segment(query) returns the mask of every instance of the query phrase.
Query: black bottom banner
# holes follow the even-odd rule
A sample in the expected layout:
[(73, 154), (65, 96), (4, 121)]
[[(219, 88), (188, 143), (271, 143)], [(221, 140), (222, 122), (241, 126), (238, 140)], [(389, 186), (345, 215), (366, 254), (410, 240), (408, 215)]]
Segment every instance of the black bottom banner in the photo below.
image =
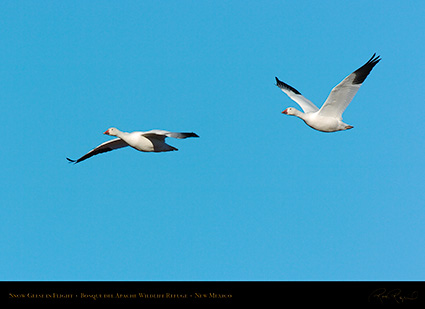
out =
[(32, 282), (11, 282), (0, 282), (2, 303), (6, 303), (10, 307), (14, 305), (39, 305), (50, 304), (55, 305), (64, 304), (107, 305), (122, 304), (137, 305), (172, 304), (176, 305), (183, 304), (272, 304), (273, 306), (314, 304), (319, 305), (332, 304), (347, 305), (388, 304), (425, 305), (425, 282), (384, 282), (380, 281), (372, 282), (228, 282), (206, 282), (202, 281), (178, 282), (96, 282), (54, 282), (48, 281)]

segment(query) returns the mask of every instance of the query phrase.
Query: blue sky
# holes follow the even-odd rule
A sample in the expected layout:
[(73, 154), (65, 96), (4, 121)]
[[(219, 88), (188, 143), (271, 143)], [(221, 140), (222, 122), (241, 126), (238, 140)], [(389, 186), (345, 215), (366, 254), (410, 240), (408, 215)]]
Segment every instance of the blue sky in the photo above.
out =
[[(422, 127), (424, 110), (424, 3), (391, 1), (320, 1), (211, 1), (3, 1), (0, 5), (0, 93), (3, 148), (0, 154), (0, 218), (0, 271), (2, 280), (424, 280), (425, 272), (424, 131)], [(282, 115), (281, 111), (296, 104), (275, 86), (275, 75), (320, 106), (332, 88), (350, 73), (365, 63), (375, 52), (382, 57), (344, 114), (344, 121), (354, 126), (352, 130), (327, 134), (310, 129), (299, 118)], [(109, 138), (101, 133), (112, 125), (124, 131), (159, 129), (197, 132), (199, 139), (167, 140), (180, 151), (165, 153), (143, 153), (128, 148), (93, 157), (77, 165), (67, 164), (66, 157), (77, 158)]]

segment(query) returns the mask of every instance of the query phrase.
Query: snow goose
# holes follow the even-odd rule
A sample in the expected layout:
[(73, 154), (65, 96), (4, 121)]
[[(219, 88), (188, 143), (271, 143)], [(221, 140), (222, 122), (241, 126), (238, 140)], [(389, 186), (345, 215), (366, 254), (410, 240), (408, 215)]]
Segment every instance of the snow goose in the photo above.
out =
[(315, 106), (311, 101), (307, 99), (298, 91), (294, 88), (276, 78), (277, 86), (293, 100), (303, 109), (304, 113), (292, 107), (287, 108), (282, 112), (283, 114), (296, 116), (300, 118), (308, 125), (314, 129), (324, 132), (334, 132), (353, 128), (353, 126), (346, 124), (342, 121), (342, 114), (353, 98), (366, 78), (374, 67), (381, 59), (375, 54), (364, 65), (349, 75), (341, 82), (333, 88), (329, 96), (320, 109)]
[(115, 128), (109, 128), (104, 134), (118, 137), (116, 138), (101, 144), (77, 160), (74, 160), (67, 158), (67, 160), (74, 163), (78, 163), (98, 154), (129, 146), (130, 146), (137, 150), (145, 152), (156, 152), (177, 151), (178, 149), (165, 143), (165, 138), (168, 137), (183, 139), (190, 137), (200, 137), (194, 132), (186, 133), (172, 132), (161, 130), (153, 130), (145, 132), (138, 131), (129, 133), (127, 132), (123, 132)]

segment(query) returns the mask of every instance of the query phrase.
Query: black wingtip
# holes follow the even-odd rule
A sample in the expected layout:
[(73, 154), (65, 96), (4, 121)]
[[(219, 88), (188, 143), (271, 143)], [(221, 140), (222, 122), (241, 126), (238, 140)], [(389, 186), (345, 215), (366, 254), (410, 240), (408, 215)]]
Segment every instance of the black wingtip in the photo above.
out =
[(371, 57), (367, 63), (368, 64), (372, 64), (373, 66), (376, 65), (381, 59), (379, 54), (377, 57), (375, 52), (372, 57)]
[(293, 87), (283, 82), (276, 77), (275, 76), (276, 82), (276, 86), (280, 87), (278, 88), (289, 90), (295, 93), (296, 94), (302, 95), (301, 94), (301, 93)]
[(197, 134), (193, 132), (188, 132), (190, 133), (184, 133), (185, 135), (185, 137), (199, 137), (199, 135), (197, 135)]
[(353, 84), (362, 84), (371, 71), (377, 63), (381, 60), (380, 55), (376, 56), (375, 52), (373, 55), (364, 65), (354, 72), (356, 75), (355, 80), (354, 78)]
[(67, 157), (66, 159), (70, 162), (68, 163), (75, 163), (73, 164), (77, 163), (77, 160), (73, 160)]

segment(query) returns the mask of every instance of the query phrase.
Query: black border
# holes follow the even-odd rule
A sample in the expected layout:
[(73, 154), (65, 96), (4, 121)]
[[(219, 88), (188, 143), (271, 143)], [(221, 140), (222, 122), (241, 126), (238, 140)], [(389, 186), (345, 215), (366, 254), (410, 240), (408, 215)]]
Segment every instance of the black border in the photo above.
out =
[(172, 304), (176, 305), (183, 304), (270, 304), (274, 306), (314, 304), (354, 305), (383, 304), (425, 305), (425, 281), (415, 281), (402, 282), (394, 281), (348, 281), (282, 282), (235, 281), (231, 282), (179, 281), (162, 282), (152, 281), (131, 282), (113, 281), (74, 281), (70, 282), (60, 281), (0, 281), (1, 291), (1, 301), (11, 306), (32, 305), (57, 305), (61, 304), (104, 305), (120, 304), (141, 306), (146, 305)]

